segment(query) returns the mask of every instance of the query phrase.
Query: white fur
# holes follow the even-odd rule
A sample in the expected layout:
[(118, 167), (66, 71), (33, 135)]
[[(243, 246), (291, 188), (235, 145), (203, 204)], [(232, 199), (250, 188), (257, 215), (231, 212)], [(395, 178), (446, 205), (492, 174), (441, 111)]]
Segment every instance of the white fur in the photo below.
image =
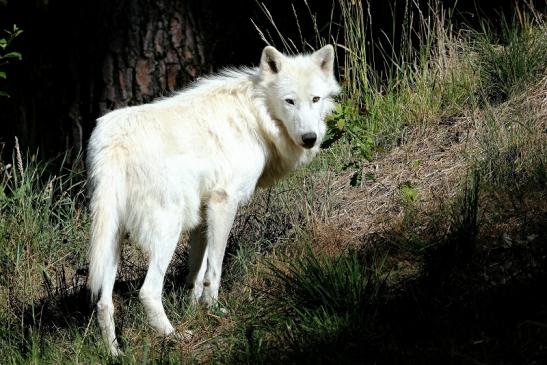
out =
[[(172, 97), (149, 104), (116, 110), (99, 119), (88, 145), (88, 165), (91, 190), (91, 212), (92, 222), (88, 284), (93, 296), (101, 295), (97, 305), (99, 326), (112, 354), (120, 354), (114, 330), (112, 291), (120, 258), (120, 235), (126, 233), (149, 254), (149, 268), (139, 295), (152, 326), (164, 335), (173, 335), (174, 329), (165, 314), (161, 299), (164, 276), (182, 231), (190, 231), (190, 271), (188, 276), (192, 300), (210, 306), (218, 296), (222, 264), (226, 243), (238, 206), (250, 198), (256, 186), (268, 186), (288, 172), (310, 161), (317, 152), (326, 129), (324, 118), (333, 109), (332, 97), (340, 91), (333, 74), (333, 47), (327, 46), (310, 55), (286, 56), (271, 47), (264, 48), (259, 68), (228, 70), (218, 75), (203, 79)], [(315, 133), (318, 138), (312, 148), (303, 148), (302, 134)]]

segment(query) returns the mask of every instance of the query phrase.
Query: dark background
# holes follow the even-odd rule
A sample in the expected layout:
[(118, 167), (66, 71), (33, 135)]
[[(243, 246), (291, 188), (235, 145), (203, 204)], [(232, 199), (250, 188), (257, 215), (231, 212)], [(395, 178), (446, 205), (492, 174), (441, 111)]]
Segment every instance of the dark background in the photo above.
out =
[[(172, 93), (200, 75), (230, 65), (257, 65), (264, 44), (250, 19), (263, 30), (273, 30), (256, 0), (229, 1), (197, 0), (0, 0), (0, 29), (10, 29), (14, 23), (25, 32), (13, 42), (11, 49), (22, 53), (24, 60), (7, 65), (8, 80), (0, 80), (0, 89), (11, 94), (11, 98), (0, 98), (0, 143), (3, 147), (2, 159), (10, 158), (14, 137), (18, 136), (21, 147), (33, 153), (39, 151), (40, 158), (50, 158), (68, 150), (73, 157), (85, 144), (97, 117), (115, 108), (142, 103)], [(266, 5), (284, 36), (300, 40), (292, 6), (296, 9), (304, 38), (312, 45), (316, 44), (309, 12), (303, 0), (265, 0)], [(480, 18), (494, 22), (501, 12), (510, 13), (518, 1), (464, 1), (443, 1), (443, 5), (455, 8), (456, 23), (473, 27), (479, 24)], [(391, 28), (401, 23), (404, 1), (372, 1), (370, 5), (373, 23), (370, 33), (377, 44), (383, 32), (392, 33)], [(310, 9), (316, 14), (319, 29), (326, 37), (331, 16), (338, 22), (339, 14), (332, 0), (318, 1), (309, 0)], [(435, 1), (419, 1), (419, 6), (424, 12)], [(342, 29), (333, 29), (334, 34), (341, 34)], [(538, 6), (545, 5), (545, 1), (536, 2)]]

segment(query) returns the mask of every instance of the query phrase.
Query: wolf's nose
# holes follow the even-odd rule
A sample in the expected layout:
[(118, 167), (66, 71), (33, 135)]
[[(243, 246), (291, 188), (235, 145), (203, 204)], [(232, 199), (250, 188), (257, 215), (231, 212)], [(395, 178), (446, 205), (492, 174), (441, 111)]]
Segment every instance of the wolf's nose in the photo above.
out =
[(302, 135), (303, 146), (308, 149), (313, 147), (317, 139), (317, 137), (316, 133), (312, 132), (310, 133), (306, 133)]

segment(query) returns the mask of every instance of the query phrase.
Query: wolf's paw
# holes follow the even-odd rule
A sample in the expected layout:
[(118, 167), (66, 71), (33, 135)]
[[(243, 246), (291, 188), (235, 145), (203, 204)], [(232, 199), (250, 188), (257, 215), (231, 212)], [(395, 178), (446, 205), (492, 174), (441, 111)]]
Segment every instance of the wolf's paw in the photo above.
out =
[(211, 308), (217, 301), (218, 294), (218, 290), (212, 290), (211, 287), (205, 287), (200, 298), (199, 299), (199, 303), (202, 305), (206, 308)]
[(190, 303), (191, 305), (195, 305), (198, 304), (203, 293), (203, 286), (198, 284), (196, 285), (192, 285), (192, 287), (190, 289)]
[(212, 308), (214, 305), (216, 301), (217, 300), (208, 295), (205, 295), (205, 292), (199, 299), (199, 304), (208, 309)]

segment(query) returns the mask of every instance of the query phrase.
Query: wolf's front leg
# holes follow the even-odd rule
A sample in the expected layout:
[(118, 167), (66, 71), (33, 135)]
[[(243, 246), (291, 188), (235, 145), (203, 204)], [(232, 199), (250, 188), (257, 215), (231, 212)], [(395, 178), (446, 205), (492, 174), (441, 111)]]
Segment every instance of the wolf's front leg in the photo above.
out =
[(200, 302), (209, 307), (215, 302), (218, 296), (222, 268), (222, 264), (227, 241), (235, 216), (239, 202), (224, 191), (215, 191), (212, 195), (207, 208), (207, 267), (203, 282), (203, 291)]

